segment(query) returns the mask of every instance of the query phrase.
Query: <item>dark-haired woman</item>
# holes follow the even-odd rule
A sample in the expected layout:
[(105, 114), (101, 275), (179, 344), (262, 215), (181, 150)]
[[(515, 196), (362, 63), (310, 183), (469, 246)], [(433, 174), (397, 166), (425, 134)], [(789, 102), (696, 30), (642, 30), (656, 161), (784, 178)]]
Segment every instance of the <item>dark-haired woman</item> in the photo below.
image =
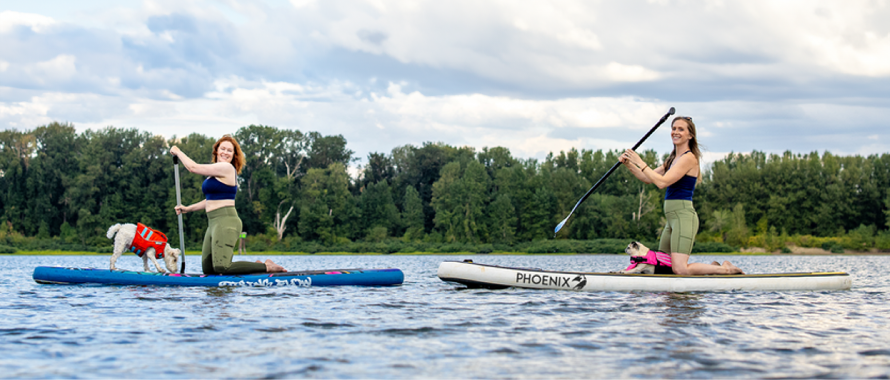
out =
[(206, 199), (188, 206), (176, 205), (176, 214), (204, 210), (208, 218), (208, 227), (202, 247), (202, 267), (204, 274), (243, 274), (267, 272), (287, 272), (284, 268), (270, 260), (260, 262), (232, 261), (235, 248), (241, 232), (242, 223), (235, 209), (235, 198), (237, 191), (237, 175), (241, 172), (245, 159), (238, 142), (229, 135), (225, 135), (213, 145), (212, 164), (197, 164), (174, 145), (169, 152), (178, 157), (188, 171), (207, 177), (201, 187)]
[(672, 121), (671, 136), (674, 149), (664, 165), (651, 169), (633, 150), (627, 149), (619, 159), (638, 179), (645, 183), (654, 184), (661, 189), (667, 188), (664, 204), (666, 222), (659, 244), (659, 251), (670, 253), (673, 273), (681, 275), (736, 274), (743, 274), (742, 270), (728, 261), (724, 261), (722, 266), (715, 262), (710, 264), (688, 262), (699, 226), (699, 220), (692, 203), (692, 197), (700, 172), (699, 162), (701, 154), (696, 137), (695, 125), (690, 117), (677, 117)]

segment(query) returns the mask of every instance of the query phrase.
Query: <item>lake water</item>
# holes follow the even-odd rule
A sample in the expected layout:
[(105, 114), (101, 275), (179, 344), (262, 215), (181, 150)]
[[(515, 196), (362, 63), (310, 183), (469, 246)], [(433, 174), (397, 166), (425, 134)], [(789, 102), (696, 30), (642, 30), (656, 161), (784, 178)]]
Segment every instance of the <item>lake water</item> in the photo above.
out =
[[(405, 271), (405, 284), (396, 287), (268, 288), (176, 288), (133, 286), (69, 286), (36, 284), (31, 277), (34, 267), (42, 265), (107, 268), (109, 256), (28, 256), (0, 255), (0, 377), (12, 378), (626, 378), (887, 378), (890, 373), (890, 282), (884, 268), (890, 267), (890, 256), (694, 256), (692, 261), (730, 260), (751, 273), (818, 271), (846, 271), (853, 276), (853, 290), (829, 292), (593, 293), (553, 291), (463, 289), (460, 285), (440, 281), (435, 275), (440, 261), (472, 259), (477, 263), (603, 272), (627, 267), (626, 255), (528, 256), (272, 256), (288, 269), (378, 268), (395, 267)], [(117, 264), (124, 269), (141, 269), (141, 259), (124, 256)], [(200, 267), (198, 256), (188, 256), (189, 273)], [(236, 260), (266, 258), (261, 256), (236, 256)]]

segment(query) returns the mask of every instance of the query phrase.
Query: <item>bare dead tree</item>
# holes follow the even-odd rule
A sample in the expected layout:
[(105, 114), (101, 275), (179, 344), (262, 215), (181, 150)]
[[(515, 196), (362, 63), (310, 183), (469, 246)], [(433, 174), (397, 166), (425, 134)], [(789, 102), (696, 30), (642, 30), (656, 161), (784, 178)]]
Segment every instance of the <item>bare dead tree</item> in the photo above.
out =
[(637, 212), (632, 213), (632, 220), (639, 222), (644, 215), (654, 210), (654, 207), (650, 201), (652, 195), (645, 191), (645, 186), (641, 186), (641, 189), (639, 193), (639, 199), (638, 208)]
[(281, 215), (280, 208), (285, 201), (281, 201), (278, 206), (274, 223), (273, 225), (277, 232), (278, 237), (278, 241), (281, 241), (283, 237), (283, 234), (286, 228), (286, 221), (289, 216), (294, 209), (294, 205), (292, 204), (289, 209), (282, 219)]
[(298, 160), (295, 165), (293, 169), (291, 169), (289, 164), (286, 159), (284, 163), (285, 163), (287, 175), (287, 179), (291, 180), (297, 177), (298, 177), (297, 172), (300, 167), (302, 162), (305, 157), (305, 155), (300, 155)]

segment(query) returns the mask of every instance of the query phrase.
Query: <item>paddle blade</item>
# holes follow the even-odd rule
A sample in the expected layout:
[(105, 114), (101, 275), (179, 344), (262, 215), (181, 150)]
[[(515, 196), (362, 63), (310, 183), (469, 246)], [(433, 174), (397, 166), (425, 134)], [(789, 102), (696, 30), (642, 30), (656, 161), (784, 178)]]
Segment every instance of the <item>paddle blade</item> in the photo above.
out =
[(555, 228), (554, 233), (558, 233), (563, 226), (564, 226), (568, 219), (568, 216), (567, 218), (560, 222)]

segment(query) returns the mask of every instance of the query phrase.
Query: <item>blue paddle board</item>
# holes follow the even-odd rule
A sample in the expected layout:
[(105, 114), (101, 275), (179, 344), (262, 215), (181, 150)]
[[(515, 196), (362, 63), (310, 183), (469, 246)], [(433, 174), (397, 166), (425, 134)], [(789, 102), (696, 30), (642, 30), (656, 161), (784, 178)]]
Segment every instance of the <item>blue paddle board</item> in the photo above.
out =
[(403, 284), (404, 276), (402, 271), (394, 268), (380, 269), (341, 269), (300, 271), (280, 273), (265, 273), (238, 275), (216, 275), (164, 273), (87, 268), (49, 267), (41, 266), (34, 269), (33, 279), (40, 284), (74, 284), (184, 286), (222, 287), (227, 286), (244, 286), (259, 287), (292, 286), (312, 287), (325, 286), (386, 286)]

